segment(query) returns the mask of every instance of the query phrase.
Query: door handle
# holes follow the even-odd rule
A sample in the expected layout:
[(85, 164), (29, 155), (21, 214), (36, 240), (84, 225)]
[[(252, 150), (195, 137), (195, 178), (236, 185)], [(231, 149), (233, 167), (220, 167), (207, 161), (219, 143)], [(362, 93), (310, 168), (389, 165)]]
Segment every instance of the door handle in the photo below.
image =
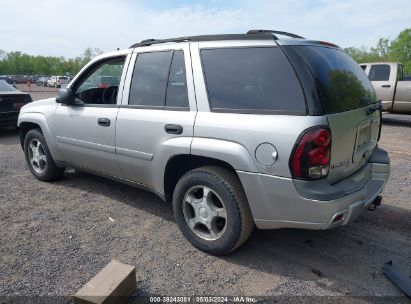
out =
[(383, 88), (390, 88), (392, 86), (390, 85), (382, 85)]
[(183, 127), (180, 125), (170, 124), (166, 124), (164, 128), (166, 133), (173, 134), (182, 134), (183, 130)]
[(101, 126), (107, 127), (110, 126), (111, 122), (110, 119), (106, 118), (98, 118), (98, 124)]

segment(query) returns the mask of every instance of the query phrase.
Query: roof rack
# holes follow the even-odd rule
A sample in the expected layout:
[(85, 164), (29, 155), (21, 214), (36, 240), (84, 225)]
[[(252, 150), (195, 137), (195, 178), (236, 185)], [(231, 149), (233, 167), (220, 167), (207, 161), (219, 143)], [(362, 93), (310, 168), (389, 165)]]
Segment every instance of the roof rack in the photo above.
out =
[(212, 35), (208, 35), (190, 36), (174, 38), (164, 39), (150, 39), (142, 40), (141, 42), (133, 44), (130, 48), (133, 48), (152, 45), (157, 44), (175, 42), (185, 42), (190, 41), (194, 42), (205, 41), (210, 41), (233, 40), (277, 40), (279, 39), (275, 34), (282, 35), (294, 38), (299, 38), (304, 39), (303, 37), (290, 33), (280, 31), (266, 30), (251, 30), (244, 34), (234, 34)]
[(293, 38), (304, 39), (306, 39), (305, 38), (295, 34), (287, 32), (281, 31), (268, 30), (264, 30), (260, 29), (261, 30), (250, 30), (246, 33), (249, 34), (259, 34), (268, 33), (273, 34), (274, 39), (279, 39), (275, 34), (281, 35)]

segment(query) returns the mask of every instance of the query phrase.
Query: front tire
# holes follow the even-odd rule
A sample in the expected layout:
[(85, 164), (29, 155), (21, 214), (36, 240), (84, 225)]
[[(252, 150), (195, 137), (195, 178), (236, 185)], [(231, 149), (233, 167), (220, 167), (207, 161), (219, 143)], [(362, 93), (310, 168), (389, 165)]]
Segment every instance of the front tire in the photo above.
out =
[(31, 172), (38, 180), (47, 182), (55, 180), (61, 177), (64, 173), (64, 168), (57, 167), (51, 155), (46, 142), (43, 135), (40, 130), (36, 129), (32, 129), (26, 134), (24, 142), (24, 148), (25, 158), (28, 166)]
[(215, 255), (224, 255), (233, 251), (242, 245), (248, 239), (254, 228), (254, 223), (247, 199), (241, 184), (237, 176), (229, 170), (219, 167), (210, 166), (198, 168), (188, 172), (180, 179), (175, 188), (173, 198), (173, 208), (175, 217), (181, 231), (191, 244), (202, 251)]

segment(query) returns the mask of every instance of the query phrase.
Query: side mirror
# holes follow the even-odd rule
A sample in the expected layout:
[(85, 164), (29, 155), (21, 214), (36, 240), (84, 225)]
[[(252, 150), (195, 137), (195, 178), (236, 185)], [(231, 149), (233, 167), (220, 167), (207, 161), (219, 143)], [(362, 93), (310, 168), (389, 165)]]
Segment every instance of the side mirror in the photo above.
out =
[(63, 88), (58, 91), (57, 99), (56, 97), (56, 102), (59, 103), (67, 105), (71, 105), (75, 103), (75, 97), (73, 91), (69, 88)]

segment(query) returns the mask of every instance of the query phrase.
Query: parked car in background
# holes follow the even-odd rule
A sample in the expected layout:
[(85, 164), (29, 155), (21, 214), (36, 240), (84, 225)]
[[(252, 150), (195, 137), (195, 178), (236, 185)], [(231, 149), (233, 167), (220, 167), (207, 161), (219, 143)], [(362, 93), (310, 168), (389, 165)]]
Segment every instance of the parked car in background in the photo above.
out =
[(411, 114), (411, 79), (404, 77), (403, 64), (396, 62), (377, 62), (375, 63), (361, 63), (360, 65), (370, 79), (378, 98), (382, 103), (382, 110), (393, 113), (402, 113)]
[(43, 87), (47, 86), (47, 81), (51, 78), (46, 76), (40, 76), (42, 77), (38, 77), (36, 81), (36, 85), (39, 86), (43, 86)]
[(4, 80), (5, 81), (9, 84), (13, 86), (17, 85), (16, 84), (16, 83), (13, 79), (12, 77), (8, 76), (0, 76), (0, 80)]
[(28, 82), (29, 79), (30, 78), (24, 75), (12, 75), (10, 76), (16, 83), (17, 84), (24, 84)]
[[(29, 170), (40, 181), (49, 181), (62, 177), (65, 167), (73, 167), (98, 174), (151, 191), (163, 199), (172, 202), (175, 218), (183, 234), (195, 247), (212, 254), (226, 254), (236, 249), (247, 240), (254, 228), (269, 229), (286, 228), (329, 229), (350, 223), (368, 208), (375, 209), (381, 202), (381, 194), (389, 176), (390, 168), (388, 153), (378, 147), (381, 128), (380, 107), (371, 83), (357, 63), (337, 46), (326, 42), (306, 40), (294, 34), (271, 31), (250, 31), (246, 34), (196, 36), (162, 40), (147, 40), (134, 44), (130, 48), (98, 56), (85, 66), (68, 87), (60, 90), (57, 98), (46, 99), (23, 107), (19, 117), (20, 137)], [(277, 33), (294, 38), (279, 39)]]
[(51, 76), (51, 78), (47, 80), (47, 86), (52, 87), (59, 88), (63, 85), (67, 85), (69, 82), (69, 78), (66, 76)]
[(0, 80), (0, 126), (10, 125), (17, 126), (17, 121), (18, 117), (21, 107), (28, 103), (32, 101), (31, 95), (19, 91), (11, 85), (4, 80)]

